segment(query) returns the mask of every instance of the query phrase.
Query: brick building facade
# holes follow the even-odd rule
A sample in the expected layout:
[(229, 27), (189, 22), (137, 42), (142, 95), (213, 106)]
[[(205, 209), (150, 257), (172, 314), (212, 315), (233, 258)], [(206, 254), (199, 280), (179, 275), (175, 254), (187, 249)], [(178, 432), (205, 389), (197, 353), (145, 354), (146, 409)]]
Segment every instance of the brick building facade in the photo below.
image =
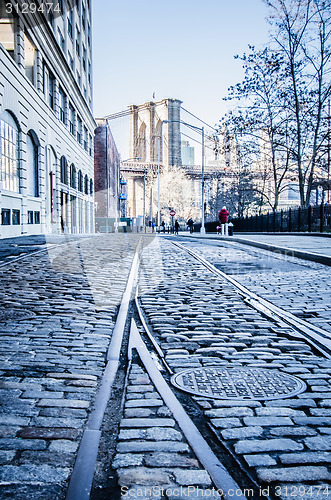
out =
[(97, 127), (95, 131), (94, 144), (94, 167), (95, 189), (95, 214), (96, 218), (114, 218), (119, 215), (119, 195), (120, 191), (119, 187), (120, 177), (120, 156), (115, 143), (108, 121), (105, 119), (96, 119)]

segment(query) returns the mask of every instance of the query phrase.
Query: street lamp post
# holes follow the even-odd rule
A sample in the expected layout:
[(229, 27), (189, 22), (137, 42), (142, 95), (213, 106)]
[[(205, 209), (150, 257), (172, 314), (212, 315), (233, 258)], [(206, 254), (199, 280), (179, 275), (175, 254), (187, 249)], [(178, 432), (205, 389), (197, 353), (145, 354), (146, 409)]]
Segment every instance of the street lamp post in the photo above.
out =
[(160, 222), (161, 224), (160, 217), (160, 139), (158, 136), (158, 147), (157, 151), (158, 169), (158, 221), (157, 219), (158, 233), (160, 230)]
[[(134, 157), (123, 160), (120, 160), (120, 165), (122, 162), (122, 164), (129, 161), (136, 160), (140, 160), (143, 158), (139, 157)], [(117, 206), (116, 204), (115, 222), (115, 232), (118, 232), (118, 228), (117, 226), (118, 222), (117, 215)], [(116, 199), (118, 203), (118, 194), (117, 185), (116, 183), (116, 188), (117, 192)], [(145, 185), (145, 172), (144, 174), (144, 187)], [(144, 218), (145, 220), (145, 215)], [(116, 173), (115, 174), (116, 176)], [(144, 188), (145, 190), (145, 187)]]
[(144, 231), (146, 234), (146, 219), (145, 215), (146, 209), (146, 175), (147, 171), (145, 167), (144, 171), (143, 184), (143, 221)]
[(120, 162), (116, 162), (115, 165), (115, 225), (114, 232), (117, 233), (118, 233), (118, 201), (119, 193), (118, 184), (118, 180), (119, 176), (118, 175), (118, 171), (120, 166)]
[(201, 228), (200, 230), (201, 234), (205, 234), (205, 211), (204, 207), (205, 199), (205, 162), (204, 155), (205, 157), (204, 131), (204, 127), (198, 127), (187, 123), (181, 120), (166, 120), (162, 123), (181, 123), (194, 129), (201, 131), (202, 139), (202, 163), (201, 182), (201, 186), (202, 194), (201, 192), (202, 212), (202, 217)]

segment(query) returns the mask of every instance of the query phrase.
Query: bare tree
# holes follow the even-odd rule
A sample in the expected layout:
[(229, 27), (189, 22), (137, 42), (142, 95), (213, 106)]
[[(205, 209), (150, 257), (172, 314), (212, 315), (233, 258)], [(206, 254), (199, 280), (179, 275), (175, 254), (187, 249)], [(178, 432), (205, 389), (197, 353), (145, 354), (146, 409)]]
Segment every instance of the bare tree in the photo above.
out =
[[(170, 210), (174, 209), (176, 212), (176, 217), (187, 219), (191, 217), (195, 217), (196, 208), (195, 207), (196, 202), (194, 192), (192, 188), (192, 182), (185, 173), (182, 168), (175, 166), (168, 166), (166, 167), (162, 167), (160, 175), (160, 209), (162, 218), (170, 219), (169, 214)], [(154, 193), (157, 193), (158, 187), (158, 179), (155, 172), (149, 174), (147, 178), (147, 190), (149, 193), (151, 186)]]
[(236, 112), (230, 114), (229, 118), (232, 128), (241, 139), (241, 151), (250, 156), (251, 167), (255, 175), (255, 188), (260, 197), (260, 207), (267, 205), (274, 211), (278, 208), (280, 194), (287, 187), (286, 183), (291, 165), (289, 149), (287, 145), (288, 141), (287, 129), (288, 125), (288, 114), (284, 102), (284, 95), (282, 89), (285, 78), (285, 68), (282, 55), (277, 52), (266, 47), (260, 51), (255, 51), (254, 47), (250, 47), (250, 54), (235, 58), (242, 60), (245, 71), (244, 80), (229, 89), (229, 96), (225, 99), (235, 99), (240, 102)]
[(312, 188), (317, 167), (325, 150), (323, 146), (327, 138), (326, 123), (325, 118), (327, 101), (330, 95), (331, 48), (330, 41), (331, 4), (327, 1), (321, 0), (264, 0), (271, 10), (270, 21), (273, 28), (273, 33), (272, 37), (274, 45), (280, 51), (285, 65), (286, 75), (284, 82), (283, 94), (286, 108), (291, 114), (288, 132), (294, 138), (291, 147), (291, 155), (297, 166), (301, 204), (303, 206), (309, 205)]

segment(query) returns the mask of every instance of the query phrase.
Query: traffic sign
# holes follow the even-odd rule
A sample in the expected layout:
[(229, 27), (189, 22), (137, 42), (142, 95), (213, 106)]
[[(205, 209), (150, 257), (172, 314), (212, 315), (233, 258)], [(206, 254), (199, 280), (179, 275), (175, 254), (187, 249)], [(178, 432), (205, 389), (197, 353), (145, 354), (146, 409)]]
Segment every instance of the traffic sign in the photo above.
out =
[(172, 217), (176, 215), (176, 214), (175, 210), (171, 210), (170, 212), (170, 216), (172, 216)]

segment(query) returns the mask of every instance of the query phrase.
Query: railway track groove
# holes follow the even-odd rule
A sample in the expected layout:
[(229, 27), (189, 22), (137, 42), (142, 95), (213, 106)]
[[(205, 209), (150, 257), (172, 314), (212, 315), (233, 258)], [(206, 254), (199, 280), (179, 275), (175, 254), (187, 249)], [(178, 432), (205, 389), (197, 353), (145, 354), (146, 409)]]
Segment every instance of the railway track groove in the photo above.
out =
[[(180, 249), (174, 253), (169, 242), (159, 242), (162, 248), (148, 249), (143, 263), (140, 279), (140, 301), (142, 309), (152, 329), (153, 336), (160, 345), (167, 363), (176, 374), (188, 368), (223, 367), (258, 367), (294, 375), (307, 383), (307, 391), (288, 398), (262, 401), (232, 400), (216, 400), (210, 397), (192, 396), (193, 401), (198, 403), (214, 433), (242, 467), (261, 487), (270, 492), (270, 498), (287, 498), (287, 492), (300, 488), (314, 495), (321, 485), (325, 488), (331, 476), (323, 454), (331, 443), (327, 444), (330, 419), (323, 417), (324, 410), (331, 417), (331, 397), (330, 386), (331, 362), (314, 347), (314, 353), (304, 338), (296, 339), (292, 326), (266, 317), (246, 304), (241, 293), (221, 275), (217, 277), (187, 256), (186, 250)], [(187, 273), (190, 266), (195, 270)], [(223, 304), (220, 312), (218, 303)], [(324, 441), (325, 445), (317, 446)]]

